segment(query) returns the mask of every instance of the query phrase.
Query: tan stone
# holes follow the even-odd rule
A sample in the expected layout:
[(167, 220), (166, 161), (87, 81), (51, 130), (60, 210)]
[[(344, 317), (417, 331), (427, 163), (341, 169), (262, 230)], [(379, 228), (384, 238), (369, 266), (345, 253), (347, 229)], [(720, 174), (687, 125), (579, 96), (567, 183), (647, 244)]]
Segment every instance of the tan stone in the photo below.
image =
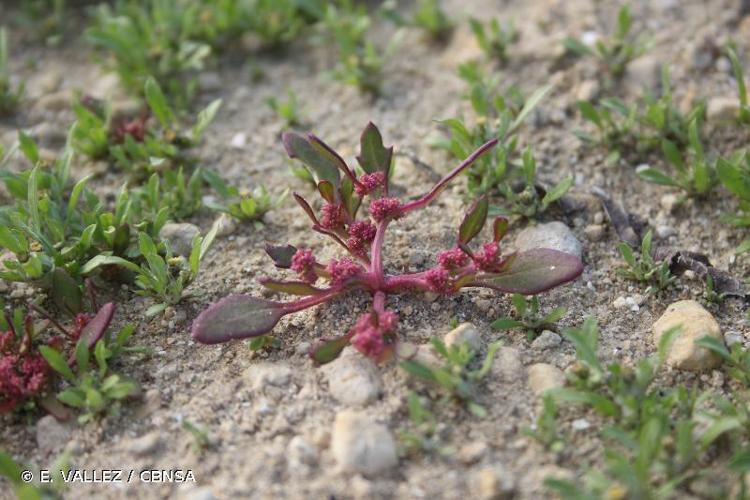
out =
[(669, 366), (684, 370), (700, 372), (719, 365), (720, 359), (705, 348), (695, 345), (695, 341), (705, 336), (709, 336), (723, 341), (720, 327), (709, 311), (702, 307), (698, 302), (691, 300), (683, 300), (671, 304), (653, 326), (654, 343), (658, 345), (663, 335), (672, 328), (679, 325), (681, 329), (669, 348), (666, 361)]

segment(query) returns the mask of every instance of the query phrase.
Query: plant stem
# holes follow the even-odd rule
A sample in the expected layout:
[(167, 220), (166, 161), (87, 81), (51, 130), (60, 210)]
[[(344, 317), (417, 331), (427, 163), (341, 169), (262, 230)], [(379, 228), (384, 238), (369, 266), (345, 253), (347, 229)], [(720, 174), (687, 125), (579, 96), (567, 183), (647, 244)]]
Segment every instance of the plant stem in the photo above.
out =
[(370, 270), (371, 274), (375, 280), (375, 288), (379, 289), (383, 286), (385, 279), (384, 279), (382, 259), (382, 249), (385, 236), (385, 232), (390, 221), (388, 218), (378, 223), (376, 230), (376, 235), (372, 243), (371, 250), (371, 256), (372, 260)]
[(450, 181), (451, 181), (464, 170), (470, 166), (482, 155), (496, 146), (499, 139), (493, 139), (484, 144), (473, 153), (457, 167), (437, 183), (432, 190), (420, 198), (404, 205), (401, 208), (401, 213), (404, 214), (412, 210), (423, 208), (439, 195), (447, 186)]
[(348, 291), (354, 289), (351, 287), (335, 287), (323, 291), (323, 293), (311, 296), (297, 301), (291, 302), (277, 303), (283, 307), (284, 314), (294, 313), (319, 304), (330, 300), (341, 294), (345, 291)]

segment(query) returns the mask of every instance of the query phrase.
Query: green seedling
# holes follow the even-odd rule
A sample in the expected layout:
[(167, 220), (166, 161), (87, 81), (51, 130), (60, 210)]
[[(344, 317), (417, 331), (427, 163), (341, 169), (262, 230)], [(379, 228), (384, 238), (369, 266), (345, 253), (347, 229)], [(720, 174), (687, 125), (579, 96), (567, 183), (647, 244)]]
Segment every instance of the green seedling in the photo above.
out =
[[(750, 227), (750, 156), (745, 150), (741, 150), (734, 153), (727, 159), (721, 158), (717, 159), (716, 169), (718, 177), (727, 189), (739, 199), (739, 210), (735, 213), (726, 215), (725, 220), (731, 224), (738, 227)], [(746, 238), (740, 245), (737, 250), (738, 254), (750, 251), (750, 238)]]
[(441, 7), (440, 0), (418, 0), (416, 8), (413, 17), (413, 25), (424, 30), (431, 40), (438, 42), (444, 41), (451, 35), (453, 28), (453, 24)]
[(620, 243), (618, 248), (625, 262), (625, 267), (619, 268), (617, 270), (618, 275), (630, 280), (648, 284), (646, 291), (649, 294), (656, 293), (673, 285), (677, 278), (671, 274), (667, 261), (656, 262), (651, 254), (652, 244), (652, 232), (650, 229), (643, 238), (642, 242), (640, 255), (637, 257), (630, 246), (624, 242)]
[(326, 3), (324, 15), (319, 24), (319, 29), (323, 39), (330, 40), (335, 44), (338, 50), (338, 62), (331, 75), (335, 80), (358, 87), (362, 91), (373, 94), (378, 94), (381, 87), (381, 73), (385, 61), (395, 48), (399, 37), (394, 37), (385, 51), (381, 51), (367, 37), (371, 22), (364, 6), (360, 5), (356, 6), (351, 0), (341, 0), (337, 2)]
[(212, 443), (205, 428), (199, 426), (187, 420), (182, 420), (182, 429), (189, 433), (192, 439), (191, 447), (196, 455), (201, 455), (211, 447)]
[(66, 0), (22, 0), (15, 20), (24, 30), (31, 40), (38, 42), (44, 42), (50, 46), (56, 46), (62, 41), (68, 18), (66, 12), (70, 15), (70, 9), (66, 9)]
[(11, 83), (11, 78), (9, 66), (9, 53), (7, 32), (4, 27), (0, 27), (0, 117), (15, 113), (19, 106), (24, 94), (24, 87), (23, 83), (15, 86)]
[(305, 15), (305, 8), (315, 11), (319, 10), (319, 4), (316, 0), (308, 2), (296, 0), (253, 0), (245, 2), (234, 0), (239, 6), (244, 8), (242, 13), (245, 17), (238, 25), (241, 31), (243, 25), (247, 25), (252, 32), (259, 37), (265, 47), (274, 50), (285, 46), (300, 36), (311, 18)]
[(405, 455), (428, 454), (436, 454), (440, 456), (450, 456), (453, 452), (452, 448), (443, 444), (438, 429), (438, 420), (419, 395), (414, 392), (410, 392), (407, 399), (408, 416), (410, 424), (407, 429), (399, 432), (399, 438), (403, 446), (403, 451)]
[(703, 293), (703, 298), (707, 303), (712, 304), (719, 305), (723, 303), (727, 297), (727, 293), (718, 292), (715, 287), (714, 279), (711, 275), (707, 273), (705, 279), (705, 289)]
[(699, 138), (697, 122), (693, 121), (689, 128), (689, 157), (685, 157), (674, 143), (665, 139), (662, 143), (662, 150), (665, 157), (675, 170), (675, 174), (671, 175), (652, 167), (647, 166), (637, 169), (638, 175), (644, 180), (657, 184), (679, 188), (684, 191), (686, 196), (701, 197), (706, 197), (718, 182), (715, 163), (705, 157), (703, 147)]
[(278, 337), (268, 334), (253, 338), (252, 340), (248, 341), (248, 348), (253, 352), (257, 352), (265, 350), (276, 349), (280, 348), (282, 344), (281, 340)]
[(470, 26), (480, 47), (489, 58), (498, 62), (502, 65), (508, 64), (508, 53), (509, 47), (517, 42), (521, 38), (511, 22), (506, 26), (502, 26), (497, 18), (492, 18), (486, 26), (480, 20), (473, 18), (469, 19)]
[(537, 184), (536, 171), (536, 162), (529, 146), (522, 153), (518, 180), (512, 180), (496, 185), (500, 195), (505, 199), (504, 207), (495, 207), (489, 212), (493, 215), (517, 215), (531, 219), (537, 218), (550, 207), (550, 205), (564, 196), (573, 185), (573, 176), (567, 176), (551, 189), (541, 194)]
[(633, 26), (633, 19), (628, 7), (624, 6), (618, 11), (617, 25), (614, 33), (610, 39), (598, 39), (592, 47), (579, 40), (568, 37), (563, 42), (564, 47), (572, 54), (577, 56), (594, 58), (602, 69), (615, 79), (621, 78), (625, 73), (629, 63), (646, 53), (652, 47), (652, 42), (649, 38), (642, 35), (633, 35), (631, 31)]
[(174, 255), (168, 242), (163, 242), (158, 245), (145, 233), (139, 233), (139, 250), (142, 257), (145, 262), (139, 265), (135, 263), (117, 256), (100, 254), (86, 263), (83, 268), (84, 273), (89, 273), (102, 266), (113, 265), (120, 266), (134, 273), (135, 277), (136, 293), (143, 296), (152, 297), (158, 302), (147, 310), (146, 315), (150, 316), (160, 313), (169, 306), (177, 304), (186, 296), (185, 288), (191, 284), (198, 275), (200, 264), (215, 238), (218, 226), (214, 225), (205, 237), (196, 236), (192, 243), (192, 249), (188, 258)]
[(300, 114), (299, 105), (296, 94), (292, 91), (288, 89), (287, 94), (287, 100), (285, 101), (278, 99), (274, 96), (270, 96), (264, 101), (269, 108), (281, 119), (283, 120), (285, 128), (290, 128), (302, 125), (303, 121)]
[(750, 387), (750, 350), (746, 349), (741, 343), (736, 343), (728, 347), (721, 340), (711, 337), (704, 337), (696, 341), (696, 344), (711, 351), (722, 359), (731, 377), (739, 382), (745, 387)]
[(542, 409), (533, 426), (529, 428), (525, 429), (525, 433), (537, 441), (549, 451), (556, 453), (563, 451), (565, 444), (564, 436), (560, 434), (557, 422), (557, 407), (554, 399), (551, 395), (547, 394), (543, 396)]
[(557, 322), (567, 313), (567, 309), (563, 307), (557, 307), (545, 315), (540, 314), (540, 307), (538, 297), (534, 296), (528, 299), (519, 294), (514, 294), (511, 299), (515, 311), (514, 318), (506, 317), (495, 320), (492, 324), (493, 328), (501, 330), (520, 329), (524, 330), (527, 335), (527, 339), (530, 341), (537, 337), (540, 332), (545, 329), (554, 327)]
[(400, 366), (409, 373), (423, 380), (437, 384), (447, 392), (447, 397), (457, 400), (464, 404), (468, 411), (481, 418), (487, 415), (486, 409), (476, 402), (478, 395), (478, 385), (481, 381), (490, 371), (495, 354), (500, 347), (501, 343), (494, 343), (489, 346), (486, 357), (479, 368), (473, 370), (470, 366), (476, 355), (467, 344), (446, 346), (440, 338), (433, 338), (431, 342), (434, 350), (444, 363), (442, 367), (434, 367), (426, 365), (414, 360), (408, 360), (401, 362)]
[(262, 186), (258, 186), (252, 190), (240, 190), (233, 186), (228, 186), (219, 176), (212, 172), (205, 172), (204, 176), (206, 180), (220, 196), (221, 201), (205, 203), (208, 208), (225, 213), (242, 222), (252, 222), (259, 226), (262, 222), (263, 216), (272, 209), (280, 205), (288, 194), (288, 189), (277, 196), (272, 195)]
[(123, 329), (110, 346), (106, 339), (99, 340), (93, 350), (93, 357), (87, 343), (88, 339), (84, 338), (79, 341), (76, 348), (74, 360), (67, 360), (56, 350), (48, 346), (40, 346), (40, 351), (51, 368), (70, 385), (57, 395), (58, 400), (68, 406), (79, 409), (82, 413), (78, 418), (78, 422), (83, 424), (92, 420), (103, 413), (118, 414), (120, 401), (135, 394), (139, 390), (137, 383), (125, 377), (110, 372), (109, 363), (124, 349), (124, 345), (135, 329), (131, 326)]
[(739, 123), (747, 125), (750, 124), (750, 105), (748, 105), (748, 96), (744, 78), (744, 74), (742, 66), (735, 50), (731, 45), (726, 47), (726, 54), (731, 63), (738, 87), (739, 111), (737, 118)]

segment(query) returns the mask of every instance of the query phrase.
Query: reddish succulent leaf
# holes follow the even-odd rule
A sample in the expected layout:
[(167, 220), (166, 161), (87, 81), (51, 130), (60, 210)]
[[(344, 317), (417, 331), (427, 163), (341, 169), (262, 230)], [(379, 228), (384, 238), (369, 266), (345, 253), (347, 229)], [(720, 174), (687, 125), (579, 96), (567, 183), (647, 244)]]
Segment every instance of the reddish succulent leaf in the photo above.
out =
[(328, 363), (336, 359), (350, 342), (350, 337), (347, 335), (330, 340), (322, 340), (312, 347), (309, 354), (315, 363), (320, 365)]
[(93, 349), (96, 344), (105, 334), (112, 320), (116, 307), (112, 302), (103, 305), (96, 314), (86, 325), (81, 331), (80, 339), (85, 341), (89, 349)]
[(578, 257), (564, 252), (550, 249), (539, 248), (515, 254), (509, 257), (500, 272), (482, 277), (481, 281), (473, 282), (474, 285), (485, 286), (501, 291), (511, 293), (519, 293), (527, 295), (536, 294), (572, 280), (579, 276), (583, 269), (582, 263)]
[(314, 224), (318, 224), (319, 222), (314, 212), (308, 203), (303, 197), (296, 193), (293, 193), (293, 196), (297, 202), (303, 209), (307, 214)]
[(270, 279), (261, 279), (260, 282), (266, 288), (279, 292), (295, 295), (307, 296), (320, 294), (323, 291), (313, 286), (308, 283), (300, 281), (282, 281)]
[(483, 197), (476, 201), (475, 201), (465, 216), (459, 228), (459, 242), (466, 244), (470, 242), (483, 228), (487, 217), (489, 204), (487, 197)]
[(282, 140), (285, 148), (290, 158), (295, 158), (301, 161), (315, 172), (319, 180), (326, 180), (330, 182), (334, 185), (338, 185), (340, 177), (339, 172), (340, 166), (337, 162), (342, 161), (337, 155), (331, 153), (330, 148), (321, 147), (322, 142), (310, 134), (306, 137), (292, 132), (288, 132), (283, 134)]
[(384, 148), (382, 136), (376, 126), (371, 121), (366, 127), (361, 136), (360, 141), (360, 153), (357, 157), (358, 162), (365, 172), (370, 173), (381, 171), (388, 175), (391, 163), (393, 151), (393, 147)]
[(334, 186), (329, 182), (325, 180), (321, 180), (317, 186), (319, 191), (321, 195), (327, 202), (332, 204), (336, 203), (336, 196)]
[(275, 266), (282, 269), (287, 269), (291, 267), (292, 259), (297, 250), (297, 248), (290, 244), (284, 245), (274, 245), (266, 244), (265, 251), (274, 262)]
[(214, 344), (236, 339), (240, 339), (262, 335), (270, 332), (286, 312), (281, 303), (266, 300), (247, 295), (234, 294), (226, 297), (208, 307), (194, 321), (192, 327), (192, 335), (195, 340), (205, 344)]
[(507, 218), (503, 217), (498, 217), (494, 220), (493, 227), (494, 241), (499, 242), (504, 237), (508, 230), (509, 226), (509, 222)]

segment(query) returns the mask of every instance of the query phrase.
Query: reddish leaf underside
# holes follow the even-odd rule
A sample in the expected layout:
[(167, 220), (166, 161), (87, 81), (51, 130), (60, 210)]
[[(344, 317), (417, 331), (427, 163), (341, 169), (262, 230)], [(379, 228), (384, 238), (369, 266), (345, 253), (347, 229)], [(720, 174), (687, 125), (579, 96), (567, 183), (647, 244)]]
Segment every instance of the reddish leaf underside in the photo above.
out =
[(89, 349), (93, 349), (98, 341), (103, 337), (109, 326), (113, 317), (116, 307), (112, 302), (103, 305), (94, 317), (86, 325), (81, 331), (80, 339), (85, 341)]
[(297, 250), (297, 248), (291, 245), (275, 245), (267, 244), (265, 247), (265, 251), (274, 262), (274, 263), (277, 268), (287, 269), (291, 267), (292, 259)]
[(583, 272), (583, 265), (579, 258), (573, 255), (557, 250), (538, 248), (512, 255), (504, 265), (501, 272), (483, 277), (480, 281), (474, 282), (480, 286), (487, 286), (504, 292), (528, 295), (540, 293), (577, 278)]
[(205, 344), (214, 344), (236, 339), (242, 339), (262, 335), (270, 332), (285, 313), (283, 304), (258, 298), (252, 296), (235, 294), (226, 297), (208, 307), (194, 321), (192, 327), (192, 335), (195, 340)]

